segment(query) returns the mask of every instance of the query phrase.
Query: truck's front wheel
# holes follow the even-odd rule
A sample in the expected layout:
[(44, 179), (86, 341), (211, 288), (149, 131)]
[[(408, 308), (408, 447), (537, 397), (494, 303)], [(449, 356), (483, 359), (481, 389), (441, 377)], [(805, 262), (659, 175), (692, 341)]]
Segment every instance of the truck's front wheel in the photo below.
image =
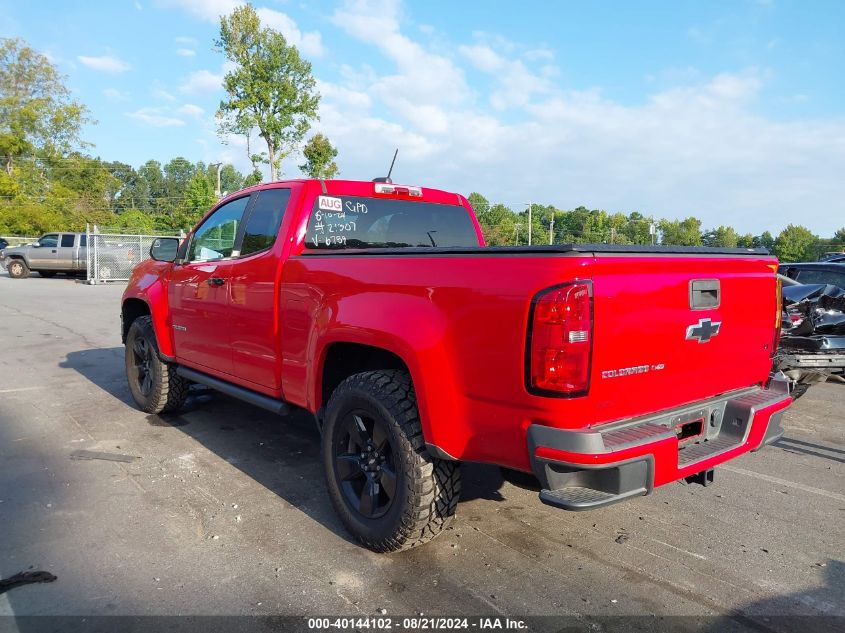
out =
[(19, 279), (29, 277), (30, 271), (25, 262), (19, 259), (12, 259), (7, 266), (9, 277)]
[(176, 411), (183, 405), (188, 393), (189, 382), (177, 374), (174, 366), (161, 360), (151, 318), (143, 315), (132, 322), (126, 337), (125, 358), (126, 373), (131, 395), (141, 410), (154, 414)]
[(410, 548), (427, 542), (444, 530), (454, 515), (460, 494), (460, 471), (457, 463), (431, 457), (425, 448), (413, 386), (407, 371), (383, 370), (355, 374), (341, 383), (329, 399), (323, 428), (322, 453), (329, 494), (334, 507), (347, 529), (365, 546), (377, 552), (392, 552)]

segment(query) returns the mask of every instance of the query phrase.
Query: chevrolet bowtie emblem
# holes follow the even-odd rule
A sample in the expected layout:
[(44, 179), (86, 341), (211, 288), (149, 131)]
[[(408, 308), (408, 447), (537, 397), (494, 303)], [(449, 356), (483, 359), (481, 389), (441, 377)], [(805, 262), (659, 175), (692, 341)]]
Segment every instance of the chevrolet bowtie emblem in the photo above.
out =
[(710, 318), (699, 320), (698, 324), (688, 326), (686, 332), (686, 340), (696, 340), (700, 343), (706, 343), (713, 337), (719, 334), (721, 322), (712, 322)]

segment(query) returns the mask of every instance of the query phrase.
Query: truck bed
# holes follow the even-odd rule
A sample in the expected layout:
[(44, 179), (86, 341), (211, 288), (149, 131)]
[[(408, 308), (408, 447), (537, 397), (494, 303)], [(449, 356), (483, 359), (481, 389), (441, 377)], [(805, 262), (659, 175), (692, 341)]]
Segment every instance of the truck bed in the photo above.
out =
[(380, 255), (481, 255), (486, 256), (511, 255), (590, 253), (628, 254), (722, 256), (769, 256), (769, 250), (762, 248), (751, 249), (743, 248), (702, 247), (654, 245), (634, 245), (567, 243), (550, 245), (455, 247), (413, 247), (391, 248), (347, 248), (312, 250), (306, 250), (302, 254), (307, 256)]
[[(505, 464), (525, 469), (525, 429), (532, 424), (575, 429), (634, 418), (764, 383), (768, 379), (775, 328), (776, 300), (775, 260), (761, 249), (569, 244), (531, 247), (320, 249), (289, 258), (282, 273), (283, 391), (287, 400), (314, 410), (323, 403), (320, 387), (303, 388), (314, 383), (333, 338), (390, 350), (409, 366), (417, 392), (424, 427), (434, 443), (456, 458), (503, 463), (503, 446), (514, 447)], [(530, 393), (526, 386), (526, 349), (531, 305), (538, 293), (576, 279), (590, 281), (593, 295), (593, 343), (588, 394), (581, 397), (546, 397)], [(721, 287), (721, 305), (711, 309), (690, 309), (689, 284), (692, 279), (718, 280)], [(704, 320), (722, 324), (720, 333), (701, 343), (684, 336)]]

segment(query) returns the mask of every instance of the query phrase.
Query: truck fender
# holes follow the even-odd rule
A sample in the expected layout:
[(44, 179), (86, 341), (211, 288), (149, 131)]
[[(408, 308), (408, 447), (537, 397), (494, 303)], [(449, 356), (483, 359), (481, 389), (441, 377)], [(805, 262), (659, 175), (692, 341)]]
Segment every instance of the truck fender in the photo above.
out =
[[(169, 275), (161, 275), (159, 271), (144, 272), (143, 264), (135, 269), (123, 298), (122, 315), (125, 320), (128, 314), (132, 319), (145, 313), (150, 315), (161, 355), (167, 360), (172, 360), (175, 354), (169, 316), (167, 291)], [(123, 322), (123, 334), (124, 338), (131, 322)], [(139, 314), (140, 307), (138, 303), (133, 303), (141, 301), (146, 307), (146, 311)]]
[[(456, 419), (463, 419), (463, 399), (458, 396), (462, 388), (455, 373), (447, 317), (425, 297), (378, 292), (366, 292), (347, 297), (327, 297), (328, 302), (319, 308), (317, 314), (324, 316), (317, 319), (311, 332), (308, 357), (318, 361), (309, 365), (307, 399), (312, 410), (325, 405), (329, 395), (322, 393), (322, 379), (328, 352), (334, 343), (353, 343), (382, 349), (396, 355), (407, 367), (414, 385), (425, 442), (437, 446), (447, 438), (442, 437)], [(372, 308), (379, 305), (390, 306), (389, 313)]]

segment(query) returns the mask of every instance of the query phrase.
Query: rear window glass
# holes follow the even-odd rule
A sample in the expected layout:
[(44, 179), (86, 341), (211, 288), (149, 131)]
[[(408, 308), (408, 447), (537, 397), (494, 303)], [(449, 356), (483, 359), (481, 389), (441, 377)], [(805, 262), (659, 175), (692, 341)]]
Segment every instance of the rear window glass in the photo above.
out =
[(313, 249), (431, 247), (478, 247), (478, 240), (468, 211), (461, 206), (457, 206), (383, 198), (373, 198), (342, 196), (320, 196), (315, 202), (310, 216), (306, 238), (306, 248)]
[(845, 288), (845, 273), (841, 273), (833, 271), (817, 270), (806, 270), (798, 270), (797, 280), (803, 284), (828, 284)]
[(60, 242), (61, 247), (73, 247), (74, 243), (74, 235), (70, 234), (63, 234), (61, 237), (61, 244)]

